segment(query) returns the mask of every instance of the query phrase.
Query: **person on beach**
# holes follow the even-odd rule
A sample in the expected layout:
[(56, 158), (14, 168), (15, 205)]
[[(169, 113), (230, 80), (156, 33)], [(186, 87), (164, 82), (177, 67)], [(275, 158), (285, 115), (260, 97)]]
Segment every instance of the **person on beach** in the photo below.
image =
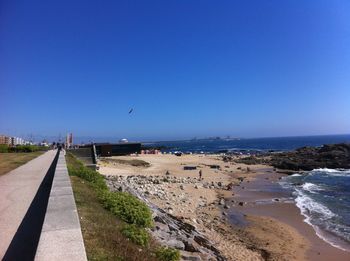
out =
[(199, 170), (199, 178), (201, 181), (202, 177), (202, 170)]

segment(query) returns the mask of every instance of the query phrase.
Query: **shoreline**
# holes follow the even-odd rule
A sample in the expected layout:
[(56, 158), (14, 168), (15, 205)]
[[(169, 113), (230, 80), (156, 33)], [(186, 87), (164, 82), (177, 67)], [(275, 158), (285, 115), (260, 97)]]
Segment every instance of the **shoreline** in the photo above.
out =
[[(349, 260), (349, 254), (328, 244), (318, 237), (312, 227), (304, 222), (303, 217), (290, 196), (282, 189), (276, 189), (276, 182), (283, 174), (275, 172), (273, 168), (265, 165), (247, 165), (242, 163), (224, 162), (219, 155), (187, 155), (186, 156), (161, 155), (152, 155), (113, 157), (109, 160), (100, 162), (100, 174), (122, 177), (124, 184), (131, 185), (153, 204), (167, 213), (192, 226), (212, 241), (213, 245), (229, 260), (242, 260), (246, 259), (267, 260), (327, 260), (336, 256), (338, 260)], [(113, 158), (120, 160), (143, 160), (151, 164), (147, 167), (138, 167), (113, 162)], [(146, 178), (150, 179), (151, 186), (136, 185), (132, 183), (125, 183), (129, 177), (134, 177), (135, 181)], [(184, 170), (184, 166), (195, 166), (196, 170)], [(204, 179), (199, 179), (198, 170), (202, 170)]]
[[(261, 188), (272, 186), (279, 178), (285, 176), (281, 174), (272, 172), (258, 175), (248, 184), (242, 182), (246, 189), (234, 188), (236, 196), (239, 200), (244, 200), (250, 202), (237, 210), (247, 215), (262, 216), (273, 218), (292, 227), (310, 243), (309, 249), (306, 252), (306, 260), (329, 260), (333, 258), (337, 260), (349, 260), (350, 256), (350, 252), (341, 249), (332, 245), (328, 242), (318, 236), (313, 226), (304, 221), (305, 218), (288, 192), (282, 192), (284, 191), (266, 193), (261, 191)], [(256, 202), (262, 199), (262, 198), (271, 200), (265, 204), (253, 204)], [(275, 199), (280, 199), (277, 201), (273, 200)]]

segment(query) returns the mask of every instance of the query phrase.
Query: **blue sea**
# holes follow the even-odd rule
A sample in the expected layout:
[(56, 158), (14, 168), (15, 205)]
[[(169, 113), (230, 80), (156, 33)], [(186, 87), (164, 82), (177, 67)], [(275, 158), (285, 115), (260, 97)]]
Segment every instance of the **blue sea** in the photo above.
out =
[(312, 136), (265, 138), (239, 139), (233, 139), (229, 140), (221, 139), (210, 139), (178, 141), (166, 141), (150, 143), (144, 143), (147, 145), (165, 146), (167, 148), (162, 151), (168, 152), (172, 152), (176, 151), (198, 153), (212, 153), (228, 151), (229, 152), (255, 152), (278, 151), (284, 151), (293, 150), (305, 146), (320, 146), (324, 144), (332, 144), (346, 142), (350, 142), (350, 135), (330, 135), (326, 136)]
[(312, 226), (316, 232), (318, 236), (334, 246), (350, 252), (350, 170), (320, 169), (316, 169), (306, 173), (296, 174), (283, 178), (280, 184), (285, 188), (291, 191), (294, 196), (296, 205), (300, 209), (301, 213), (305, 218), (304, 221)]

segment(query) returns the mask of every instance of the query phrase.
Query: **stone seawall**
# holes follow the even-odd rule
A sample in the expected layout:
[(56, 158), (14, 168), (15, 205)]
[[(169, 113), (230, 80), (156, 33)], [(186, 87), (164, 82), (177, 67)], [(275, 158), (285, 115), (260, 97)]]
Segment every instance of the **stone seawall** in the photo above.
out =
[(61, 151), (58, 160), (53, 181), (46, 213), (44, 222), (35, 258), (35, 260), (72, 260), (83, 261), (87, 260), (79, 219), (73, 193), (64, 155), (64, 151)]

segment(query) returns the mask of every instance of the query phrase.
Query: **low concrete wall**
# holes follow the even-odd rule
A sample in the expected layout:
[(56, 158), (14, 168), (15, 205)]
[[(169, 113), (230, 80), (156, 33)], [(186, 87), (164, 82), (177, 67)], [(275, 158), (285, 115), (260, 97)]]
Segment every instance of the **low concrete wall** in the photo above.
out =
[(64, 155), (64, 152), (60, 152), (48, 204), (40, 239), (36, 254), (35, 260), (80, 260), (85, 261), (87, 259), (76, 206), (68, 172)]
[(94, 150), (94, 146), (89, 146), (91, 147), (79, 148), (66, 150), (71, 153), (80, 161), (85, 165), (83, 166), (85, 166), (94, 170), (96, 170), (96, 155), (95, 157), (96, 151)]

